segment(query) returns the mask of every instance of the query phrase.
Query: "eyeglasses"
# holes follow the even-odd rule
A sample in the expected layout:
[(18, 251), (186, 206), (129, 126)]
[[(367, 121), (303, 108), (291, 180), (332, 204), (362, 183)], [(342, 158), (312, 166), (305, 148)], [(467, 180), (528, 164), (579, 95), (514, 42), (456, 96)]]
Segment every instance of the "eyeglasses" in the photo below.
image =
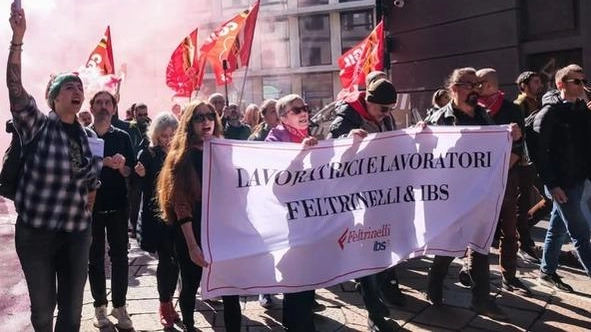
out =
[(215, 121), (216, 119), (216, 114), (212, 112), (208, 112), (210, 113), (197, 113), (192, 116), (191, 121), (197, 123), (202, 123), (206, 121)]
[(589, 82), (585, 79), (577, 79), (571, 78), (569, 79), (565, 79), (564, 82), (569, 83), (574, 83), (576, 85), (587, 85), (588, 83)]
[(293, 106), (292, 105), (291, 112), (296, 115), (297, 115), (301, 113), (302, 112), (310, 113), (310, 109), (308, 105), (305, 105), (301, 107)]
[(453, 85), (457, 86), (472, 90), (473, 89), (478, 88), (482, 88), (483, 84), (483, 82), (465, 82), (459, 81), (461, 82), (457, 82)]

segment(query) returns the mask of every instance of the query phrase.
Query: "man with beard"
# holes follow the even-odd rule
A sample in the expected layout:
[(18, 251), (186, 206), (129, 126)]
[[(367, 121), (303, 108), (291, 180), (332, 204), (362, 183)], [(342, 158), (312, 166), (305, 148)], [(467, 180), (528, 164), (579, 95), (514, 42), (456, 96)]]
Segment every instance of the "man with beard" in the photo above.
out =
[(226, 120), (224, 127), (224, 137), (228, 139), (243, 140), (247, 140), (251, 133), (251, 128), (247, 125), (242, 122), (242, 112), (237, 104), (232, 103), (224, 109), (224, 117)]
[(92, 114), (87, 110), (81, 110), (77, 115), (78, 122), (84, 127), (87, 127), (91, 125), (92, 123)]
[(110, 92), (102, 91), (95, 94), (90, 102), (91, 111), (95, 120), (92, 128), (104, 142), (104, 160), (100, 178), (102, 184), (97, 193), (93, 214), (92, 233), (88, 271), (91, 292), (94, 299), (95, 317), (94, 325), (99, 328), (103, 328), (111, 324), (107, 316), (107, 299), (105, 269), (105, 230), (109, 247), (108, 253), (111, 261), (111, 290), (113, 307), (111, 315), (118, 319), (118, 326), (123, 329), (131, 329), (133, 324), (126, 310), (126, 298), (128, 283), (128, 236), (127, 232), (128, 210), (126, 179), (131, 174), (131, 169), (135, 163), (135, 157), (129, 135), (124, 131), (113, 126), (111, 122), (116, 106), (116, 99)]
[[(497, 227), (500, 232), (499, 254), (499, 263), (501, 267), (502, 281), (502, 289), (509, 291), (520, 291), (530, 296), (531, 290), (516, 277), (518, 244), (517, 225), (517, 204), (520, 172), (516, 164), (524, 159), (524, 139), (513, 142), (504, 197)], [(488, 110), (488, 114), (497, 125), (516, 123), (522, 132), (524, 129), (524, 117), (519, 107), (505, 98), (504, 92), (499, 89), (499, 82), (496, 70), (489, 68), (484, 68), (476, 72), (480, 85), (478, 89), (479, 94), (478, 105)], [(463, 268), (460, 274), (465, 277), (460, 279), (469, 280), (469, 274)]]
[[(456, 125), (469, 125), (482, 126), (495, 124), (485, 109), (478, 105), (478, 94), (477, 90), (481, 85), (474, 68), (467, 67), (455, 69), (447, 80), (446, 84), (451, 100), (448, 104), (437, 110), (425, 120), (426, 124), (451, 126)], [(490, 291), (490, 276), (488, 256), (471, 250), (467, 250), (471, 263), (467, 270), (472, 282), (472, 307), (474, 311), (481, 315), (487, 316), (496, 320), (507, 320), (508, 316), (492, 300), (489, 295)], [(455, 257), (435, 255), (428, 277), (427, 298), (435, 305), (441, 305), (443, 301), (443, 284), (448, 268)], [(521, 138), (521, 132), (517, 125), (512, 125), (511, 133), (514, 141)]]
[[(521, 160), (516, 166), (519, 171), (518, 225), (518, 230), (520, 242), (520, 248), (517, 254), (524, 260), (536, 264), (541, 263), (535, 248), (535, 244), (530, 234), (530, 228), (534, 226), (538, 221), (549, 214), (553, 203), (544, 194), (543, 185), (537, 174), (536, 167), (530, 157), (532, 152), (536, 152), (534, 146), (534, 151), (528, 149), (526, 158)], [(538, 73), (531, 71), (525, 71), (520, 74), (516, 80), (520, 93), (514, 103), (520, 107), (525, 118), (530, 117), (529, 121), (533, 121), (533, 117), (541, 109), (541, 99), (544, 89), (543, 83)], [(535, 195), (542, 198), (533, 206), (530, 205)], [(528, 134), (527, 129), (524, 133), (527, 142)]]
[[(133, 104), (132, 107), (133, 120), (129, 122), (129, 130), (127, 131), (130, 136), (135, 158), (137, 158), (140, 151), (148, 147), (149, 143), (149, 140), (147, 136), (147, 129), (150, 123), (150, 119), (148, 115), (148, 106), (142, 103)], [(139, 186), (139, 180), (134, 172), (128, 179), (129, 219), (131, 226), (131, 237), (135, 238), (136, 234), (137, 222), (140, 209), (141, 197), (141, 192)]]
[(226, 105), (226, 101), (224, 96), (220, 93), (214, 93), (209, 96), (208, 101), (214, 108), (216, 112), (220, 118), (222, 122), (222, 125), (225, 126), (226, 122), (227, 119), (225, 118), (224, 109)]

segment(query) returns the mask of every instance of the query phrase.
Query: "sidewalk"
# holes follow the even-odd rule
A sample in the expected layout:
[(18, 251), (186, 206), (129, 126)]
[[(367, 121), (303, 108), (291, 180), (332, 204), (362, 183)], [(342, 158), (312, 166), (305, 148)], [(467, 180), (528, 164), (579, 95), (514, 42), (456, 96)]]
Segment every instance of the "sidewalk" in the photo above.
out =
[[(401, 263), (397, 270), (403, 292), (408, 296), (408, 305), (403, 308), (392, 308), (390, 317), (400, 325), (401, 331), (591, 331), (591, 283), (580, 268), (562, 266), (558, 271), (577, 292), (572, 294), (557, 292), (549, 288), (538, 286), (535, 280), (537, 276), (537, 266), (519, 261), (519, 272), (525, 283), (531, 287), (534, 294), (530, 298), (500, 290), (500, 275), (497, 253), (494, 249), (491, 258), (491, 274), (492, 291), (497, 303), (510, 315), (510, 323), (494, 321), (477, 315), (469, 309), (471, 292), (459, 286), (457, 276), (460, 267), (459, 260), (453, 262), (445, 285), (444, 302), (448, 305), (433, 307), (426, 301), (422, 292), (426, 287), (426, 275), (431, 259), (426, 257)], [(14, 249), (14, 213), (0, 213), (0, 267), (2, 271), (0, 282), (0, 324), (2, 331), (32, 331), (29, 321), (27, 290)], [(133, 320), (136, 331), (163, 331), (158, 319), (158, 302), (155, 273), (157, 262), (155, 258), (140, 250), (132, 238), (130, 254), (130, 272), (128, 298), (128, 310)], [(328, 308), (316, 316), (317, 330), (322, 331), (366, 331), (367, 313), (364, 309), (360, 295), (354, 290), (352, 281), (317, 291), (317, 299)], [(241, 298), (243, 314), (243, 331), (281, 331), (281, 295), (275, 296), (277, 308), (267, 310), (259, 306), (256, 295)], [(196, 326), (203, 331), (224, 331), (222, 304), (197, 301)], [(92, 324), (94, 311), (88, 284), (85, 293), (81, 331), (98, 331)], [(533, 231), (534, 238), (539, 246), (547, 223), (541, 222)], [(573, 246), (567, 245), (562, 250), (570, 250)], [(115, 331), (112, 327), (101, 331)], [(0, 212), (3, 207), (0, 201)]]

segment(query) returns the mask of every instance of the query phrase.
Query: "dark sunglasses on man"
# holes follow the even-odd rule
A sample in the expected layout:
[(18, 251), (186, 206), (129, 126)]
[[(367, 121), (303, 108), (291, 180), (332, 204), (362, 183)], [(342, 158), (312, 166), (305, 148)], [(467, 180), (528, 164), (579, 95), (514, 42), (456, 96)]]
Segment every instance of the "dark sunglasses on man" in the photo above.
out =
[(589, 82), (585, 79), (581, 79), (569, 78), (570, 79), (565, 79), (564, 82), (569, 83), (574, 83), (576, 85), (587, 85), (588, 83)]
[(192, 116), (191, 120), (192, 122), (201, 123), (205, 122), (206, 120), (211, 121), (215, 121), (216, 117), (216, 113), (210, 112), (208, 113), (197, 113)]
[(391, 111), (392, 111), (393, 107), (391, 106), (380, 106), (380, 111), (383, 113), (387, 113)]
[(291, 111), (293, 114), (297, 115), (303, 112), (310, 113), (310, 109), (308, 105), (306, 104), (300, 107), (294, 106), (292, 106)]

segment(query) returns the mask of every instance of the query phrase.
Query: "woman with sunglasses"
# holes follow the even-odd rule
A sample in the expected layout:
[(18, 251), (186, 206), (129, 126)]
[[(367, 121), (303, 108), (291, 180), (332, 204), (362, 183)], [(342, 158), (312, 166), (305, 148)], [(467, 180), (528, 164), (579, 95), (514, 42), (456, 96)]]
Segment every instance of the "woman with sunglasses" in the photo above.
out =
[[(204, 267), (208, 266), (200, 247), (201, 223), (201, 194), (203, 154), (203, 141), (213, 137), (222, 137), (222, 127), (220, 119), (212, 105), (201, 100), (195, 100), (187, 105), (181, 116), (179, 127), (172, 140), (171, 145), (158, 179), (158, 200), (165, 221), (169, 224), (174, 226), (174, 247), (181, 274), (181, 289), (179, 299), (183, 323), (186, 331), (196, 331), (194, 324), (195, 299)], [(241, 314), (238, 296), (223, 296), (224, 310), (224, 321), (226, 331), (240, 331), (241, 321)]]
[[(275, 128), (271, 129), (265, 140), (272, 142), (288, 142), (299, 143), (305, 146), (312, 146), (317, 144), (317, 139), (309, 135), (309, 107), (299, 95), (291, 94), (279, 99), (276, 104), (276, 108), (280, 123)], [(315, 308), (314, 290), (284, 294), (283, 305), (283, 325), (289, 331), (307, 332), (312, 331), (316, 331), (313, 318), (314, 306)]]

